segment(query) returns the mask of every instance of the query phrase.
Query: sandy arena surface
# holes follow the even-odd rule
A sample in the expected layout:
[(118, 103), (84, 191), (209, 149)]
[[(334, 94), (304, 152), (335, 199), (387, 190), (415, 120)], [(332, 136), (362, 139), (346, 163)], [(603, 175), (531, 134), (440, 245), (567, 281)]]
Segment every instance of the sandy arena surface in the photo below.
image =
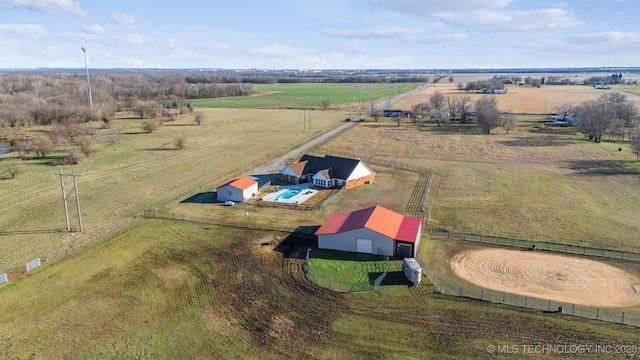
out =
[(588, 306), (603, 307), (624, 307), (640, 305), (640, 279), (621, 269), (601, 262), (582, 258), (530, 251), (499, 249), (483, 249), (460, 252), (450, 259), (449, 266), (457, 276), (476, 285), (493, 290)]

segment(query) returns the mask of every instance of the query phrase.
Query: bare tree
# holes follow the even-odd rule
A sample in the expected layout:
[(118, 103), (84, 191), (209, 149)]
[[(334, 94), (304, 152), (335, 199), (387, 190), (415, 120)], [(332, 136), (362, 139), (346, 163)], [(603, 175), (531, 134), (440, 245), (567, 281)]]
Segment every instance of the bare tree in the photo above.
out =
[(13, 159), (4, 162), (4, 171), (7, 177), (11, 179), (15, 179), (22, 171), (22, 167), (17, 160)]
[(28, 141), (25, 150), (28, 152), (34, 152), (37, 158), (46, 158), (47, 154), (51, 152), (54, 148), (54, 144), (52, 140), (48, 136), (44, 135), (36, 135), (34, 138)]
[(178, 135), (178, 136), (174, 138), (173, 142), (175, 147), (180, 150), (182, 150), (186, 149), (186, 137), (183, 135)]
[(432, 118), (436, 120), (439, 127), (440, 123), (444, 121), (444, 117), (446, 117), (445, 112), (445, 97), (440, 91), (436, 91), (429, 97), (429, 112)]
[(151, 133), (157, 129), (160, 125), (160, 122), (156, 119), (148, 119), (142, 122), (142, 130), (147, 133)]
[(564, 120), (565, 120), (570, 116), (574, 114), (575, 110), (575, 106), (570, 102), (566, 102), (556, 107), (555, 110), (557, 113), (562, 115), (563, 119)]
[(450, 96), (446, 96), (445, 100), (446, 106), (446, 108), (449, 113), (449, 117), (452, 121), (459, 115), (458, 110), (459, 109), (458, 102), (458, 98), (456, 97)]
[(147, 115), (153, 112), (154, 112), (152, 107), (150, 105), (143, 101), (137, 101), (133, 108), (133, 111), (140, 116), (140, 119), (142, 119)]
[(323, 99), (321, 103), (321, 106), (323, 110), (326, 110), (331, 104), (330, 99), (326, 98), (328, 99)]
[(204, 115), (202, 112), (198, 111), (199, 112), (195, 112), (194, 120), (193, 120), (196, 125), (200, 126), (204, 121)]
[(484, 131), (488, 134), (490, 134), (491, 130), (502, 125), (503, 120), (503, 116), (497, 106), (497, 103), (495, 97), (484, 96), (477, 101), (475, 106), (476, 110), (476, 121)]
[(115, 151), (118, 144), (121, 140), (122, 139), (122, 135), (120, 131), (117, 127), (113, 126), (112, 126), (104, 133), (103, 137), (108, 145)]
[(458, 98), (456, 102), (458, 106), (458, 111), (457, 111), (461, 117), (461, 122), (464, 123), (466, 122), (465, 114), (466, 115), (472, 112), (472, 100), (470, 96), (468, 95), (459, 95)]
[(636, 154), (637, 158), (637, 160), (640, 160), (640, 129), (636, 128), (631, 132), (630, 137), (630, 142), (632, 149), (632, 151)]
[(615, 132), (620, 125), (627, 121), (632, 122), (637, 116), (637, 110), (628, 105), (625, 94), (615, 92), (600, 95), (596, 100), (589, 100), (584, 102), (575, 109), (576, 114), (578, 119), (576, 125), (577, 129), (591, 140), (597, 143), (601, 142), (602, 136), (608, 132)]
[(371, 113), (371, 115), (375, 121), (376, 122), (378, 122), (380, 117), (382, 117), (383, 113), (382, 111), (378, 109), (379, 110), (373, 110)]
[(81, 153), (87, 158), (96, 151), (95, 148), (95, 138), (89, 135), (84, 134), (78, 137), (76, 141), (77, 144)]
[(502, 121), (501, 126), (505, 131), (508, 135), (510, 131), (514, 129), (516, 125), (515, 116), (511, 113), (506, 113), (502, 114)]

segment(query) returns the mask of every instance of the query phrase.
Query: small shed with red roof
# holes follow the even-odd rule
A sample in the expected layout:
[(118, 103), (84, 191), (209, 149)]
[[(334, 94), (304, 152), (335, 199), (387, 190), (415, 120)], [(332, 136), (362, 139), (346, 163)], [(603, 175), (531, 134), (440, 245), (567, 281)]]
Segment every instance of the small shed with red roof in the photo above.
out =
[(248, 200), (248, 199), (256, 196), (258, 192), (258, 182), (250, 177), (243, 177), (231, 181), (217, 188), (217, 199), (220, 201), (231, 201), (240, 202)]
[(401, 257), (415, 257), (421, 236), (422, 219), (401, 215), (379, 205), (372, 207), (351, 212), (338, 212), (331, 215), (315, 233), (318, 238), (318, 248)]

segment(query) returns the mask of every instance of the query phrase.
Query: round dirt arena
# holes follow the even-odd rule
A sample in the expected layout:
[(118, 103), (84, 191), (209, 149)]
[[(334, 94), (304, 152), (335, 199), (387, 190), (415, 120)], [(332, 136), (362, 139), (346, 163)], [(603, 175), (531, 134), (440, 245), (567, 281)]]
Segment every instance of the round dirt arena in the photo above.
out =
[(449, 261), (449, 265), (455, 275), (478, 286), (496, 291), (511, 293), (580, 305), (599, 307), (626, 307), (640, 305), (640, 279), (624, 270), (598, 261), (555, 254), (516, 250), (489, 248), (461, 252), (453, 256)]

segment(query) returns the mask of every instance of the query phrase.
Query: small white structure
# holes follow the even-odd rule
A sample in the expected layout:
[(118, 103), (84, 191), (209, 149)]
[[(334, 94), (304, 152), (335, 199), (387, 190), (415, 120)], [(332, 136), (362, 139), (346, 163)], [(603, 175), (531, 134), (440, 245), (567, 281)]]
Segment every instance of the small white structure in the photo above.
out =
[(258, 192), (258, 182), (251, 178), (247, 177), (243, 177), (229, 182), (217, 188), (217, 197), (218, 201), (227, 201), (242, 202), (247, 200), (256, 196)]
[(422, 270), (420, 266), (414, 258), (403, 258), (403, 272), (406, 278), (410, 281), (415, 284), (420, 284), (421, 278)]

